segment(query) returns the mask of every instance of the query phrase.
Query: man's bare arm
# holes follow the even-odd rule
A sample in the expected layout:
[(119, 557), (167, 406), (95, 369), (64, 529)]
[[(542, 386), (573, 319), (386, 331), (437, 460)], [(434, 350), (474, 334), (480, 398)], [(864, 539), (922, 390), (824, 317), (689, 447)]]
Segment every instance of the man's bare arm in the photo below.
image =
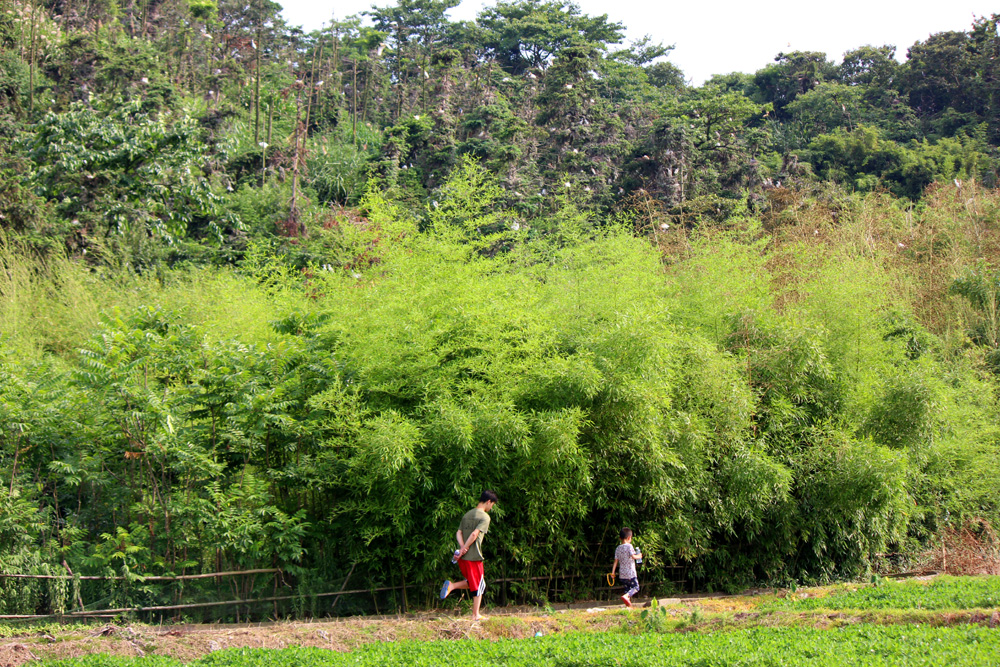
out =
[(463, 531), (459, 530), (456, 536), (459, 540), (460, 549), (461, 555), (464, 555), (476, 540), (479, 534), (479, 530), (477, 529), (472, 531), (468, 539), (464, 541), (461, 538)]

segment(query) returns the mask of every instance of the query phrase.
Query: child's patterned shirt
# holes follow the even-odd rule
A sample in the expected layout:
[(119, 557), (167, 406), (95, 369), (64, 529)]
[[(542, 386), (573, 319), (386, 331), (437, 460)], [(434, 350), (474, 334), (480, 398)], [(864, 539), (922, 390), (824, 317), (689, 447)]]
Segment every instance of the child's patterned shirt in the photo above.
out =
[(617, 548), (615, 552), (615, 558), (619, 563), (619, 578), (624, 579), (633, 579), (637, 578), (637, 574), (635, 566), (635, 562), (632, 557), (635, 552), (634, 547), (629, 543), (622, 543)]

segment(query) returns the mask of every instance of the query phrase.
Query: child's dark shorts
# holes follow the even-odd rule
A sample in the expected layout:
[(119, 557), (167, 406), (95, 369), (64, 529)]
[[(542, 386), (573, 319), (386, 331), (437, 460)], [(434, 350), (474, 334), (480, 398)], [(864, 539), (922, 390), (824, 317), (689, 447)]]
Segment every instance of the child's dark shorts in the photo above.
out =
[(633, 578), (631, 579), (620, 579), (620, 583), (623, 587), (624, 595), (631, 597), (639, 591), (639, 584), (637, 578)]

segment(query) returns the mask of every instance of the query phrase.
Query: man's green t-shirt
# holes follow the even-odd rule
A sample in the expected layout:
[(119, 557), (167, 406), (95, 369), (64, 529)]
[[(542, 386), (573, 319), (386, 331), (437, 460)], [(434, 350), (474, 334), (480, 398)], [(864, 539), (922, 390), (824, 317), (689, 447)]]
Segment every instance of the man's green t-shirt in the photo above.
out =
[(463, 538), (467, 540), (474, 530), (479, 529), (479, 534), (475, 542), (470, 545), (469, 549), (463, 558), (469, 561), (480, 561), (484, 560), (482, 553), (482, 543), (484, 535), (488, 532), (490, 521), (489, 515), (484, 511), (477, 507), (470, 510), (463, 516), (459, 527), (462, 533)]

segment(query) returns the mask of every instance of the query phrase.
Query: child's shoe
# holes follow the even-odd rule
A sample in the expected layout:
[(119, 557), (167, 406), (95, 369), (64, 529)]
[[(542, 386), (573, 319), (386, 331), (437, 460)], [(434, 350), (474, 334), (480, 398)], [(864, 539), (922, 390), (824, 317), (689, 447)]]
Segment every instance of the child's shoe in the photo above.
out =
[(448, 596), (451, 583), (450, 580), (446, 580), (442, 586), (440, 592), (440, 599), (443, 600)]
[(632, 604), (630, 600), (626, 595), (622, 595), (621, 598), (626, 606), (631, 609), (632, 605)]

